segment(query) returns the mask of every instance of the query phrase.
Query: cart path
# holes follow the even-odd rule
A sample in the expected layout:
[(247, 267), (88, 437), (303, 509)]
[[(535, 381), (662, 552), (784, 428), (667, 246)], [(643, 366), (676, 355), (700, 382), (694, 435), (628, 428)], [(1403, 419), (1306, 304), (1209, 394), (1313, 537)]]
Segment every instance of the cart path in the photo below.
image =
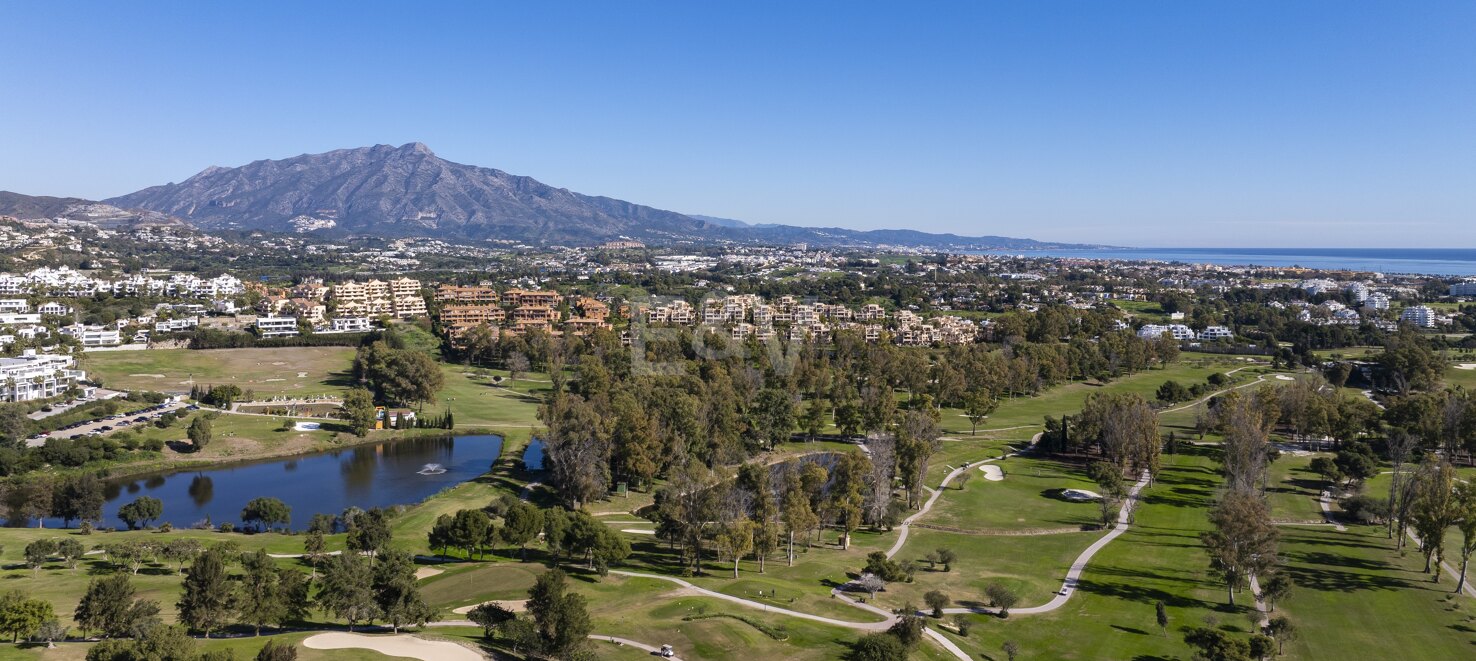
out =
[[(660, 655), (660, 649), (654, 646), (624, 638), (599, 634), (591, 634), (587, 638), (594, 640), (632, 647), (642, 650), (654, 655)], [(682, 661), (679, 656), (665, 657), (670, 658), (676, 661)]]
[[(1439, 568), (1454, 579), (1460, 581), (1460, 576), (1459, 572), (1446, 562), (1442, 561), (1439, 564)], [(1468, 579), (1464, 584), (1462, 592), (1469, 596), (1476, 597), (1476, 586)], [(1417, 544), (1422, 543), (1417, 534), (1410, 528), (1405, 531), (1409, 538)]]
[[(1117, 524), (1105, 535), (1097, 540), (1078, 556), (1069, 568), (1061, 588), (1049, 602), (1039, 606), (1010, 609), (1010, 615), (1024, 615), (1045, 613), (1058, 609), (1064, 605), (1074, 593), (1080, 578), (1093, 556), (1113, 540), (1125, 533), (1130, 527), (1131, 516), (1142, 489), (1148, 485), (1150, 477), (1146, 471), (1132, 488), (1119, 512)], [(944, 613), (974, 613), (997, 614), (998, 608), (956, 608), (944, 609)]]

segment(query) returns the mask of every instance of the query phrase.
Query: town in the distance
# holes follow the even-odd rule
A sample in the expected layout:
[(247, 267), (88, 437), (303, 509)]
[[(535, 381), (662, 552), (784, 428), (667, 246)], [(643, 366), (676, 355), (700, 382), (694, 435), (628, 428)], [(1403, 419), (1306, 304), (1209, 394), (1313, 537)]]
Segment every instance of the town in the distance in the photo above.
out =
[(98, 223), (74, 209), (60, 217), (0, 217), (0, 415), (4, 578), (0, 628), (21, 643), (0, 658), (353, 658), (381, 654), (422, 658), (965, 658), (1315, 658), (1358, 640), (1356, 658), (1396, 658), (1417, 638), (1433, 658), (1457, 658), (1469, 644), (1467, 563), (1476, 547), (1476, 397), (1476, 279), (1426, 274), (1051, 256), (1026, 251), (617, 239), (565, 244), (325, 233), (326, 228), (206, 231), (175, 222)]

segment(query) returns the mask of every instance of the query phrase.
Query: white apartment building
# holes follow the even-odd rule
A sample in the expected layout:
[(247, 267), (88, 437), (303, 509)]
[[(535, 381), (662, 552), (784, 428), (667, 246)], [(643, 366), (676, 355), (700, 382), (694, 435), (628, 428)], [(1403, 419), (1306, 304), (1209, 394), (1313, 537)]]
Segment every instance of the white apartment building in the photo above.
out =
[(1138, 337), (1146, 339), (1152, 339), (1161, 337), (1167, 332), (1174, 340), (1191, 340), (1196, 338), (1195, 332), (1185, 325), (1181, 324), (1160, 325), (1154, 324), (1149, 324), (1140, 328), (1138, 332)]
[(1449, 295), (1454, 296), (1476, 296), (1476, 280), (1468, 280), (1463, 282), (1451, 285), (1449, 289)]
[(1234, 335), (1232, 331), (1224, 326), (1207, 326), (1204, 331), (1199, 334), (1199, 338), (1203, 340), (1210, 340), (1231, 339)]
[(120, 331), (117, 327), (106, 327), (108, 326), (74, 324), (61, 329), (61, 333), (78, 339), (84, 347), (97, 347), (116, 346), (123, 343)]
[(37, 307), (37, 313), (46, 316), (64, 316), (72, 313), (72, 308), (58, 302), (52, 301), (43, 304)]
[(189, 317), (185, 318), (157, 321), (154, 326), (154, 331), (162, 333), (173, 332), (182, 332), (196, 328), (199, 324), (199, 317)]
[(296, 317), (286, 316), (263, 316), (256, 319), (255, 326), (261, 338), (285, 337), (298, 335), (298, 321)]
[(1372, 293), (1363, 301), (1363, 309), (1367, 311), (1377, 311), (1388, 310), (1390, 305), (1390, 300), (1387, 295), (1380, 293)]
[(37, 354), (34, 349), (26, 349), (19, 358), (0, 358), (0, 402), (16, 402), (53, 397), (61, 394), (86, 377), (84, 371), (71, 369), (75, 361), (71, 356), (55, 354)]
[(16, 314), (29, 312), (30, 305), (27, 299), (22, 298), (20, 299), (0, 299), (0, 314)]
[(339, 333), (348, 333), (367, 332), (372, 330), (371, 320), (365, 317), (341, 317), (331, 320), (331, 331)]
[(1436, 317), (1435, 313), (1430, 307), (1421, 305), (1406, 308), (1401, 312), (1400, 319), (1401, 322), (1411, 324), (1423, 328), (1431, 328), (1435, 326)]

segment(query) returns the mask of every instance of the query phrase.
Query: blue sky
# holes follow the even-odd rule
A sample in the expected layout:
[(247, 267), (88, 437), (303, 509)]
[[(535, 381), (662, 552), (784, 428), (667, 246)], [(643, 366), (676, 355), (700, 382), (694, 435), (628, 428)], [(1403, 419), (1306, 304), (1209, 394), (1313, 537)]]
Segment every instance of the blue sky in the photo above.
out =
[(205, 167), (380, 143), (424, 142), (445, 158), (530, 175), (552, 185), (685, 212), (789, 224), (907, 228), (1126, 245), (1476, 247), (1476, 3), (1240, 2), (791, 3), (625, 2), (551, 3), (59, 3), (0, 0), (0, 154), (0, 190), (100, 198), (187, 177)]

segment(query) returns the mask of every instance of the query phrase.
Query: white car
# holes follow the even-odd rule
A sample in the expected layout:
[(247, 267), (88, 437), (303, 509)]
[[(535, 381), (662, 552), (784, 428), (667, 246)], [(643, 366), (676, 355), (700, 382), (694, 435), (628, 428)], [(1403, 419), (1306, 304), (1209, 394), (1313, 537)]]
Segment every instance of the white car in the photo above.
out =
[(672, 646), (668, 644), (662, 645), (659, 651), (660, 656), (667, 658), (671, 658), (675, 656), (674, 650)]

